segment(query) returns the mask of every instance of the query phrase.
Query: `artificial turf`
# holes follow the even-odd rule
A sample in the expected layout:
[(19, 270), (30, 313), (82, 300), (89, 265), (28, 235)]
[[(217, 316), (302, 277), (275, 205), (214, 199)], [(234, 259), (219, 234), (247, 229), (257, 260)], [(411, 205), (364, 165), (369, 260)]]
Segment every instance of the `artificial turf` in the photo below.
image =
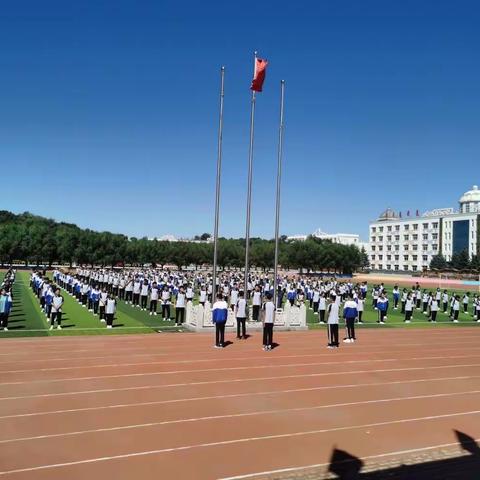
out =
[[(62, 293), (65, 300), (63, 309), (62, 330), (49, 330), (49, 325), (45, 315), (40, 308), (39, 302), (30, 288), (29, 281), (30, 275), (28, 271), (18, 271), (13, 290), (14, 303), (9, 320), (9, 332), (0, 332), (0, 338), (25, 336), (76, 335), (85, 335), (139, 333), (151, 333), (159, 331), (179, 331), (175, 327), (173, 322), (164, 322), (160, 316), (151, 316), (146, 312), (118, 300), (113, 329), (106, 329), (104, 324), (66, 292)], [(376, 323), (378, 313), (373, 309), (371, 295), (372, 285), (369, 285), (369, 294), (365, 303), (365, 309), (363, 317), (364, 323), (358, 328), (406, 328), (427, 327), (434, 328), (438, 325), (454, 327), (480, 325), (473, 321), (471, 301), (468, 315), (461, 311), (459, 317), (459, 323), (453, 323), (447, 314), (438, 313), (436, 325), (428, 322), (428, 318), (420, 311), (415, 310), (410, 324), (404, 324), (404, 317), (399, 310), (395, 311), (391, 303), (386, 323), (382, 326)], [(307, 322), (310, 328), (326, 328), (318, 322), (318, 317), (307, 307)], [(390, 301), (392, 287), (386, 286)], [(463, 294), (462, 290), (447, 289), (448, 291)], [(175, 310), (172, 305), (171, 310), (172, 319), (174, 318)], [(0, 282), (3, 278), (5, 272), (0, 272)]]

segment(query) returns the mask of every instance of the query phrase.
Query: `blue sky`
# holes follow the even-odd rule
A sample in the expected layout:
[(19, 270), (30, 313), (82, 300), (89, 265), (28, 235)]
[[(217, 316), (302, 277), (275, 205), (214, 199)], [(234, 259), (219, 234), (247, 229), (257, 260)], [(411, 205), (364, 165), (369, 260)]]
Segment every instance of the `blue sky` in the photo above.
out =
[(0, 15), (0, 158), (2, 169), (2, 208), (18, 212), (26, 210), (92, 228), (142, 236), (166, 235), (188, 236), (213, 230), (213, 218), (220, 65), (226, 65), (223, 184), (220, 233), (225, 236), (244, 236), (252, 52), (257, 49), (270, 63), (264, 90), (257, 100), (252, 223), (251, 236), (273, 237), (274, 203), (280, 79), (286, 79), (286, 124), (281, 229), (284, 234), (307, 233), (321, 226), (324, 231), (360, 233), (366, 239), (368, 222), (388, 206), (401, 211), (455, 206), (459, 196), (479, 180), (478, 167), (480, 152), (480, 8), (475, 1), (357, 1), (235, 2), (149, 1), (19, 1), (4, 1)]

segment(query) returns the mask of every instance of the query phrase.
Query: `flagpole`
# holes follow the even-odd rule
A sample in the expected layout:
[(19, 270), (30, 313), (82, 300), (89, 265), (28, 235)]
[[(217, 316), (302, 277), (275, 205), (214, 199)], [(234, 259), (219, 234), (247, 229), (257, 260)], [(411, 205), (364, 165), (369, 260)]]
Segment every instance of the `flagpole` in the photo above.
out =
[[(247, 295), (248, 289), (249, 259), (250, 239), (251, 208), (252, 187), (253, 167), (254, 128), (255, 108), (256, 94), (255, 90), (252, 90), (251, 102), (250, 125), (250, 141), (249, 145), (248, 168), (247, 195), (246, 220), (245, 243), (245, 268), (244, 289), (245, 297), (248, 301)], [(256, 50), (254, 53), (254, 76), (255, 74), (255, 69), (257, 54)]]
[(274, 271), (274, 300), (275, 310), (277, 307), (278, 272), (279, 244), (279, 236), (280, 214), (281, 192), (282, 161), (283, 155), (284, 118), (284, 105), (285, 85), (285, 81), (281, 79), (280, 104), (280, 111), (279, 130), (278, 147), (277, 170), (276, 195), (276, 206), (275, 229), (275, 248)]
[(219, 212), (220, 208), (221, 172), (222, 158), (223, 122), (224, 96), (224, 84), (225, 68), (223, 65), (221, 69), (220, 96), (218, 138), (217, 149), (217, 159), (216, 182), (215, 212), (214, 229), (214, 245), (213, 266), (212, 305), (215, 301), (216, 297), (217, 263), (218, 249)]

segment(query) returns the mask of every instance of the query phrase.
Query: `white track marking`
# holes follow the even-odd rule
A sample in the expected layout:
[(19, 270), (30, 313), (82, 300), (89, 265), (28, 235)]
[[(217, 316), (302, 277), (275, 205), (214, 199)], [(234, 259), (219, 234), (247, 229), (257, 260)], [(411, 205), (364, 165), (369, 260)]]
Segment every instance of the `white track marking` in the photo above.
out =
[(211, 396), (195, 397), (167, 400), (154, 401), (128, 404), (118, 404), (102, 406), (60, 410), (0, 416), (0, 420), (4, 419), (28, 417), (42, 416), (90, 411), (155, 405), (160, 405), (180, 403), (184, 403), (192, 401), (198, 401), (209, 400), (244, 397), (293, 393), (315, 391), (332, 390), (336, 389), (380, 386), (419, 383), (435, 382), (439, 381), (470, 380), (480, 378), (480, 376), (462, 376), (460, 377), (450, 377), (431, 379), (409, 380), (373, 383), (316, 387), (282, 390), (277, 390), (260, 392), (244, 393)]
[(43, 465), (0, 472), (0, 475), (5, 475), (35, 471), (57, 468), (116, 460), (174, 452), (228, 445), (276, 439), (299, 437), (318, 434), (341, 431), (378, 427), (389, 425), (409, 423), (421, 421), (425, 421), (463, 416), (480, 414), (480, 410), (414, 418), (412, 418), (385, 422), (381, 422), (350, 426), (290, 433), (237, 439), (176, 447), (124, 454), (112, 456), (100, 457), (76, 461), (55, 464)]
[(204, 385), (217, 384), (237, 383), (287, 379), (294, 378), (307, 378), (328, 376), (335, 375), (347, 375), (369, 373), (378, 373), (420, 370), (442, 369), (443, 368), (478, 367), (480, 364), (468, 364), (464, 365), (454, 365), (423, 367), (417, 367), (393, 369), (363, 370), (344, 372), (335, 372), (323, 373), (287, 375), (270, 377), (260, 377), (220, 380), (197, 382), (193, 382), (158, 385), (153, 385), (134, 387), (125, 387), (117, 388), (64, 392), (20, 396), (4, 397), (0, 397), (0, 400), (11, 400), (25, 398), (40, 398), (60, 396), (96, 393), (149, 389), (155, 389)]

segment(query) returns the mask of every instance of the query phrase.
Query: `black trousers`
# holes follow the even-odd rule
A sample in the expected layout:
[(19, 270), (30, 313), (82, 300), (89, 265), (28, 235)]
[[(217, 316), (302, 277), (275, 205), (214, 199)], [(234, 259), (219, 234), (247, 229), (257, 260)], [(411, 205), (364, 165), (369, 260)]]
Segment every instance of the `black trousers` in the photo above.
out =
[(396, 297), (394, 297), (394, 308), (397, 308), (398, 306), (399, 299)]
[(259, 305), (253, 305), (252, 316), (253, 321), (258, 321), (259, 317), (260, 307)]
[(405, 312), (405, 308), (406, 302), (404, 301), (402, 301), (401, 314), (404, 314)]
[(216, 346), (223, 346), (224, 344), (225, 330), (225, 323), (217, 323), (215, 324), (216, 342)]
[(125, 291), (125, 301), (127, 302), (132, 301), (132, 291)]
[(107, 325), (113, 325), (114, 314), (112, 313), (107, 313), (106, 316), (106, 321)]
[(273, 323), (266, 323), (264, 324), (263, 333), (263, 345), (266, 346), (270, 346), (271, 348), (273, 341)]
[(464, 313), (468, 313), (468, 304), (463, 303), (465, 304), (463, 304), (464, 308)]
[(141, 308), (146, 309), (147, 307), (147, 301), (148, 297), (142, 295), (141, 298)]
[(119, 288), (119, 299), (124, 300), (125, 296), (125, 289), (123, 288)]
[(358, 311), (358, 320), (361, 324), (362, 322), (363, 311)]
[(51, 315), (51, 325), (53, 326), (56, 320), (58, 326), (62, 325), (61, 324), (62, 314), (62, 312), (52, 312)]
[(411, 320), (412, 316), (412, 310), (408, 311), (406, 311), (405, 314), (405, 321), (410, 320)]
[(454, 314), (453, 316), (454, 320), (458, 320), (459, 314), (459, 310), (454, 310)]
[(175, 318), (176, 323), (181, 324), (184, 322), (185, 316), (185, 307), (176, 307), (175, 312), (176, 316)]
[(167, 305), (163, 304), (162, 307), (162, 318), (170, 319), (170, 305), (166, 304)]
[(93, 308), (94, 314), (97, 314), (98, 312), (99, 305), (99, 301), (95, 301), (93, 304)]
[(156, 313), (157, 311), (157, 300), (151, 300), (150, 303), (150, 312), (152, 312)]
[(428, 307), (428, 303), (427, 302), (423, 302), (423, 310), (421, 311), (426, 312)]
[(105, 306), (99, 306), (99, 317), (100, 319), (104, 319), (105, 317)]
[(448, 309), (448, 302), (443, 302), (443, 313), (446, 313)]
[(8, 326), (8, 314), (6, 313), (0, 313), (0, 327), (3, 328), (7, 328)]
[(317, 313), (318, 311), (319, 302), (313, 302), (313, 309), (314, 313)]
[(347, 334), (347, 338), (351, 339), (355, 339), (355, 319), (353, 318), (347, 318), (346, 320)]
[(240, 337), (246, 338), (246, 318), (238, 318), (237, 316), (237, 338), (242, 338)]
[(337, 324), (328, 324), (327, 330), (328, 338), (328, 346), (332, 346), (337, 347), (339, 346), (339, 325)]
[(138, 293), (134, 293), (133, 296), (133, 305), (137, 306), (138, 304), (139, 306), (139, 299), (140, 295)]
[(437, 315), (437, 311), (431, 311), (431, 316), (430, 321), (435, 322), (436, 320)]
[(325, 322), (325, 318), (326, 310), (319, 310), (319, 321), (323, 323)]

